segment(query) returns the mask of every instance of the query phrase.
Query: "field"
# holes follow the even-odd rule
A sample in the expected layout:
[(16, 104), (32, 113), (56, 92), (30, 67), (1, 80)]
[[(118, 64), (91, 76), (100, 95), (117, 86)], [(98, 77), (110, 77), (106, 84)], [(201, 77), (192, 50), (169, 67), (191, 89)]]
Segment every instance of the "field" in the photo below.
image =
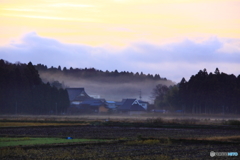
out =
[(39, 138), (21, 137), (0, 137), (0, 147), (17, 146), (22, 145), (20, 146), (27, 145), (38, 145), (55, 144), (70, 143), (87, 142), (100, 142), (105, 140), (91, 139), (70, 139), (73, 137), (69, 137), (67, 140), (68, 137), (64, 138)]
[[(104, 115), (106, 116), (54, 116), (50, 117), (40, 116), (0, 116), (0, 159), (95, 159), (164, 159), (239, 159), (239, 157), (210, 157), (210, 151), (221, 152), (236, 152), (240, 153), (240, 128), (239, 121), (234, 118), (231, 121), (230, 118), (222, 119), (218, 118), (210, 119), (205, 117), (199, 118), (173, 117), (175, 118), (143, 117), (121, 116), (123, 117)], [(74, 138), (71, 140), (64, 139), (69, 136)]]

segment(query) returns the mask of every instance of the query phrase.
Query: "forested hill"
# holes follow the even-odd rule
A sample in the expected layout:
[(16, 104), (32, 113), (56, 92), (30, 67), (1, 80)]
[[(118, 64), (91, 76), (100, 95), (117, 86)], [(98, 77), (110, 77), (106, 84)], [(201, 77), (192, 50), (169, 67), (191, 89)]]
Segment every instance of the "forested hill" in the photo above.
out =
[(39, 71), (39, 73), (41, 78), (46, 82), (55, 83), (56, 85), (61, 83), (68, 87), (81, 87), (85, 88), (86, 92), (91, 95), (97, 95), (108, 100), (120, 100), (123, 98), (139, 98), (140, 91), (144, 100), (150, 100), (151, 95), (154, 87), (159, 84), (163, 84), (168, 86), (174, 84), (173, 82), (162, 77), (158, 74), (153, 75), (149, 74), (127, 72), (129, 71), (118, 72), (117, 70), (113, 71), (104, 71), (98, 70), (94, 68), (85, 68), (81, 69), (77, 68), (72, 68), (67, 69), (66, 67), (62, 68), (60, 65), (57, 69), (53, 67), (49, 68), (43, 64), (39, 64), (34, 67)]
[(69, 105), (69, 101), (67, 91), (63, 89), (57, 89), (56, 87), (52, 87), (49, 83), (44, 84), (39, 76), (38, 72), (30, 61), (28, 64), (12, 64), (4, 60), (0, 60), (0, 114), (57, 114), (65, 112)]

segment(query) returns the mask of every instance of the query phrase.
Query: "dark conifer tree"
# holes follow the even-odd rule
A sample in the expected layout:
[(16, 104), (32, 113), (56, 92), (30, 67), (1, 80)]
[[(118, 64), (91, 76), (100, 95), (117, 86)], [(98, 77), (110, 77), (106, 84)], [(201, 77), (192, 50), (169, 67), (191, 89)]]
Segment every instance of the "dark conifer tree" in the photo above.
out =
[[(0, 114), (48, 114), (51, 110), (55, 109), (55, 103), (61, 104), (61, 108), (66, 108), (69, 104), (68, 96), (66, 90), (59, 91), (56, 87), (51, 87), (49, 83), (48, 84), (44, 84), (39, 76), (38, 72), (30, 61), (28, 64), (12, 64), (7, 62), (3, 60), (0, 60)], [(40, 64), (38, 67), (42, 67)]]

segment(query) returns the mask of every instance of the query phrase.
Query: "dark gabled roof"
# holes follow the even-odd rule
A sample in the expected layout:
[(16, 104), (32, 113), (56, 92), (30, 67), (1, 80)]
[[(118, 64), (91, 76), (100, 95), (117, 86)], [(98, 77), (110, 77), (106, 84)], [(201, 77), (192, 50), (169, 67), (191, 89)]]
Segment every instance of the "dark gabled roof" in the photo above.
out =
[(115, 104), (118, 106), (122, 106), (126, 100), (127, 99), (122, 99), (122, 101), (121, 102), (117, 102), (116, 100)]
[(141, 105), (135, 104), (133, 105), (132, 105), (130, 110), (133, 111), (146, 111)]
[(145, 110), (141, 105), (137, 104), (133, 104), (133, 102), (137, 99), (123, 99), (122, 102), (122, 106), (121, 104), (118, 108), (119, 111), (145, 111)]
[(103, 99), (96, 99), (99, 100), (104, 103), (106, 103), (106, 100), (102, 98)]
[(137, 99), (123, 99), (122, 102), (122, 106), (121, 104), (118, 108), (118, 110), (126, 110), (126, 111), (131, 109), (132, 103)]
[(72, 101), (79, 95), (84, 91), (84, 88), (66, 88), (67, 92), (68, 92), (69, 100)]
[(136, 99), (123, 99), (122, 102), (122, 106), (121, 104), (118, 108), (118, 110), (123, 111), (130, 111), (131, 109), (131, 107), (133, 103)]
[(81, 101), (82, 103), (82, 101), (94, 99), (94, 98), (91, 97), (87, 95), (82, 96), (80, 95), (78, 96), (73, 100), (76, 101)]
[(67, 90), (70, 102), (75, 101), (83, 101), (87, 99), (93, 99), (85, 92), (84, 88), (66, 88), (66, 90)]
[(140, 103), (148, 103), (148, 102), (140, 100), (137, 101)]
[(104, 99), (89, 99), (84, 101), (79, 105), (83, 105), (96, 106), (100, 106), (105, 105), (105, 101), (102, 100)]

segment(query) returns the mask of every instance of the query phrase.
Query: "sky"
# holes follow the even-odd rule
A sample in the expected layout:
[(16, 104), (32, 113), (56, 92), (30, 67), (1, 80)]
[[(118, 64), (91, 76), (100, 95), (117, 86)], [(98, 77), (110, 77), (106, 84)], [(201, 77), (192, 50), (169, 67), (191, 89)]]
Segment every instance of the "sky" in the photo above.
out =
[(34, 64), (42, 63), (48, 66), (74, 68), (86, 68), (93, 67), (100, 70), (107, 71), (119, 71), (142, 72), (146, 74), (158, 74), (177, 83), (184, 77), (188, 80), (191, 76), (195, 74), (200, 70), (206, 68), (208, 72), (214, 72), (217, 66), (221, 72), (238, 76), (240, 71), (240, 0), (130, 0), (20, 0), (0, 0), (0, 58), (13, 63), (17, 62), (26, 63), (30, 61)]

